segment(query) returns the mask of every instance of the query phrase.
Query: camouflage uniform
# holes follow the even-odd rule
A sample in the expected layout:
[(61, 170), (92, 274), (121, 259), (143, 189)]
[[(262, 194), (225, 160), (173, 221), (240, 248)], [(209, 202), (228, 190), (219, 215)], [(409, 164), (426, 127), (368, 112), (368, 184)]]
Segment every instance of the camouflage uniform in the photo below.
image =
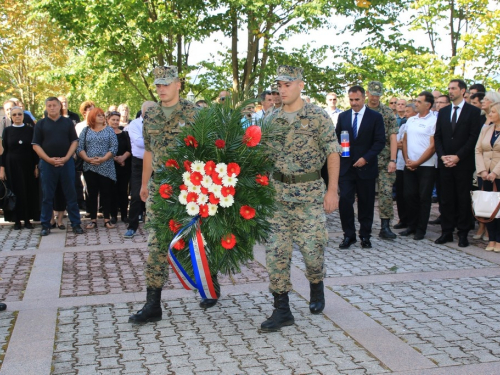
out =
[[(390, 139), (392, 134), (398, 135), (398, 128), (396, 118), (393, 111), (387, 106), (380, 103), (378, 107), (374, 108), (370, 107), (369, 108), (380, 113), (383, 117), (386, 136), (386, 144), (384, 148), (378, 156), (378, 170), (379, 168), (378, 184), (379, 214), (381, 219), (388, 219), (392, 220), (394, 218), (392, 192), (396, 177), (396, 173), (390, 173), (387, 171), (389, 163), (391, 159), (390, 150)], [(370, 93), (379, 91), (381, 95), (381, 84), (378, 82), (370, 82), (368, 89)], [(369, 86), (372, 85), (380, 85), (378, 90)]]
[[(306, 277), (312, 283), (318, 283), (324, 279), (324, 250), (328, 237), (323, 201), (326, 186), (319, 176), (317, 180), (292, 184), (275, 180), (277, 207), (276, 213), (271, 220), (271, 233), (266, 245), (266, 263), (270, 281), (270, 291), (279, 294), (291, 291), (290, 271), (293, 243), (298, 245), (303, 256), (306, 267)], [(325, 111), (318, 106), (304, 102), (303, 108), (298, 111), (292, 123), (288, 121), (282, 108), (274, 113), (270, 119), (289, 129), (288, 133), (281, 138), (270, 142), (271, 156), (275, 164), (275, 171), (285, 175), (300, 175), (320, 171), (329, 154), (341, 151), (332, 121)], [(284, 73), (290, 75), (297, 74), (298, 69), (282, 66), (281, 69), (296, 69)], [(286, 76), (279, 76), (277, 80), (286, 80)]]
[[(143, 133), (145, 150), (152, 152), (152, 156), (153, 172), (163, 165), (162, 161), (166, 155), (168, 148), (174, 144), (174, 140), (181, 131), (182, 127), (193, 123), (195, 114), (197, 110), (194, 104), (181, 98), (170, 117), (166, 118), (163, 111), (159, 105), (149, 108), (146, 112), (143, 119)], [(151, 288), (162, 288), (168, 277), (168, 268), (167, 253), (160, 251), (155, 231), (149, 228), (148, 245), (149, 254), (145, 272), (147, 286)], [(155, 217), (155, 213), (151, 208), (153, 201), (153, 196), (159, 187), (151, 178), (148, 185), (149, 191), (149, 196), (146, 203), (147, 221), (151, 220)]]

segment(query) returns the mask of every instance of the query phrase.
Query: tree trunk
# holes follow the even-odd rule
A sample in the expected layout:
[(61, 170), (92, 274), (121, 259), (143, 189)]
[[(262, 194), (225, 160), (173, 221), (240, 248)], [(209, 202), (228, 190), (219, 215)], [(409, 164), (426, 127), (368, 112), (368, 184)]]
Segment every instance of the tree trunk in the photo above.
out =
[(232, 69), (233, 83), (233, 93), (236, 98), (239, 93), (239, 77), (238, 73), (239, 68), (238, 63), (238, 49), (237, 45), (238, 41), (238, 27), (237, 10), (233, 7), (230, 8), (231, 22), (232, 49), (231, 52)]

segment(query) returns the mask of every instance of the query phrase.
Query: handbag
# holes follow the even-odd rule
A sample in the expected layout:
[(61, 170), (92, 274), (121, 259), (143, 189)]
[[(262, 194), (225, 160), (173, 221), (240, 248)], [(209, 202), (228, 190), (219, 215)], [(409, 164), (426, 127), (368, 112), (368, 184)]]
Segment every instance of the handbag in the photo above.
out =
[[(78, 172), (83, 172), (83, 170), (84, 160), (77, 154), (76, 153), (75, 166), (75, 170)], [(84, 149), (83, 149), (86, 153), (86, 139), (88, 131), (88, 126), (85, 130), (84, 141)]]
[(472, 206), (473, 215), (479, 222), (484, 223), (488, 223), (492, 221), (497, 218), (500, 218), (500, 192), (498, 192), (495, 182), (493, 182), (493, 191), (489, 192), (490, 191), (477, 190), (471, 192)]
[(2, 208), (6, 211), (13, 211), (15, 208), (17, 198), (16, 197), (14, 193), (8, 188), (3, 180), (0, 180), (2, 183), (0, 187), (0, 201)]

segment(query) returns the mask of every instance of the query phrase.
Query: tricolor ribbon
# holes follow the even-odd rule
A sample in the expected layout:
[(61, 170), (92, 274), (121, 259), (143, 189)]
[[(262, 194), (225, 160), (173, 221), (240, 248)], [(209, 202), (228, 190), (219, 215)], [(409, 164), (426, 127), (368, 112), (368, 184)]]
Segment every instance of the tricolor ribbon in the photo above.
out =
[[(218, 299), (212, 280), (206, 255), (203, 236), (198, 222), (199, 216), (197, 216), (188, 224), (181, 229), (179, 231), (170, 243), (167, 259), (182, 285), (187, 290), (198, 290), (202, 298)], [(189, 245), (194, 274), (196, 282), (189, 276), (175, 256), (172, 248), (183, 236), (184, 232), (193, 225), (197, 225), (195, 234), (195, 238), (189, 240)]]

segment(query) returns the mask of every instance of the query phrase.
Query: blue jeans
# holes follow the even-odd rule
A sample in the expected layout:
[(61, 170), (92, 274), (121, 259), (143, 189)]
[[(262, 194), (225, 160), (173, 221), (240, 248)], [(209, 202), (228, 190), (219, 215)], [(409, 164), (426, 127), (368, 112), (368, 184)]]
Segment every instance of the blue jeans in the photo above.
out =
[(60, 181), (66, 201), (68, 215), (71, 222), (71, 226), (74, 227), (81, 225), (81, 222), (75, 187), (75, 168), (73, 158), (70, 158), (68, 162), (61, 167), (55, 167), (41, 159), (39, 163), (39, 167), (41, 179), (42, 193), (41, 223), (43, 228), (50, 228), (50, 223), (53, 213), (53, 203), (58, 181)]

